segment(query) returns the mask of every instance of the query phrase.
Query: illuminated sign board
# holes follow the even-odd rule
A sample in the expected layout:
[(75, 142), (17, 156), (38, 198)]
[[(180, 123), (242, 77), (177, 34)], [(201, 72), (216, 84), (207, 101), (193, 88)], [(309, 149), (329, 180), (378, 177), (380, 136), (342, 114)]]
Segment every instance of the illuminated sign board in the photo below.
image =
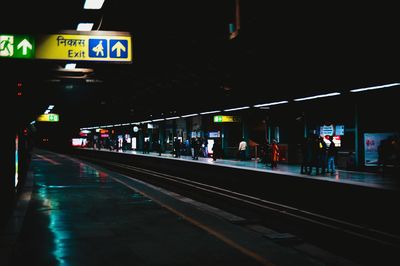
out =
[(37, 119), (37, 121), (44, 122), (59, 122), (59, 116), (58, 114), (50, 113), (48, 114), (44, 114), (40, 115)]
[(213, 121), (216, 123), (233, 122), (239, 122), (241, 121), (240, 117), (236, 116), (229, 116), (217, 115), (219, 116), (214, 116)]
[(80, 61), (103, 61), (108, 62), (131, 63), (132, 59), (132, 38), (129, 33), (109, 31), (94, 31), (82, 33), (81, 31), (69, 31), (65, 33), (35, 36), (23, 35), (0, 34), (0, 57), (34, 59), (57, 60)]
[(0, 34), (0, 57), (13, 58), (33, 58), (35, 51), (35, 42), (32, 36), (26, 35), (16, 35)]
[(331, 125), (322, 125), (324, 126), (320, 126), (320, 135), (323, 136), (343, 136), (344, 134), (344, 125), (335, 125), (337, 126)]
[(131, 62), (132, 58), (131, 47), (131, 36), (107, 35), (103, 34), (99, 35), (63, 34), (54, 34), (52, 35), (42, 36), (38, 38), (35, 58), (40, 59), (71, 60), (98, 61), (106, 61)]

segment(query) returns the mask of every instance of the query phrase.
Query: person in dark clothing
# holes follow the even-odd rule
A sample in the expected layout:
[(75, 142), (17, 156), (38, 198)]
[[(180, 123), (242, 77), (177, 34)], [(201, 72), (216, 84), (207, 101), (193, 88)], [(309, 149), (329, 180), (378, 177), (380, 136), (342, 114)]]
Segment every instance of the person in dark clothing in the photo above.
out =
[(270, 165), (271, 163), (271, 146), (268, 141), (267, 139), (261, 146), (261, 163), (264, 163), (267, 167), (269, 163)]
[(195, 137), (197, 138), (192, 138), (192, 144), (191, 142), (193, 153), (192, 157), (194, 160), (198, 160), (200, 149), (201, 146), (199, 138)]
[(154, 150), (159, 154), (157, 155), (161, 156), (161, 151), (162, 153), (161, 148), (161, 143), (160, 145), (159, 141), (155, 141), (153, 144)]
[(271, 168), (276, 168), (278, 164), (280, 153), (279, 147), (276, 140), (275, 139), (272, 141), (271, 152)]
[(173, 145), (174, 145), (174, 150), (175, 156), (176, 158), (180, 158), (181, 150), (181, 143), (179, 138), (175, 138)]
[(145, 140), (144, 145), (143, 153), (145, 154), (149, 154), (150, 144), (149, 140)]
[(221, 158), (222, 157), (222, 153), (221, 142), (220, 144), (219, 140), (215, 140), (212, 148), (213, 154), (213, 161), (216, 161), (217, 158)]
[(321, 168), (321, 174), (325, 174), (326, 170), (326, 156), (327, 146), (321, 135), (317, 140), (317, 164), (316, 173), (318, 176), (319, 172), (319, 168)]
[(316, 169), (316, 172), (318, 175), (319, 171), (319, 162), (318, 158), (319, 148), (319, 142), (318, 137), (314, 134), (310, 136), (310, 139), (308, 143), (308, 149), (307, 147), (309, 154), (310, 162), (308, 170), (308, 174), (311, 175), (313, 167), (317, 168)]
[(334, 174), (336, 170), (335, 169), (335, 160), (337, 152), (336, 146), (335, 145), (333, 141), (333, 136), (329, 136), (329, 139), (330, 143), (327, 149), (327, 171), (331, 173), (332, 174)]
[(311, 159), (312, 153), (311, 154), (312, 144), (312, 139), (309, 137), (305, 137), (307, 138), (304, 138), (300, 148), (301, 148), (302, 161), (301, 162), (301, 174), (308, 173), (310, 172), (311, 162), (312, 157)]

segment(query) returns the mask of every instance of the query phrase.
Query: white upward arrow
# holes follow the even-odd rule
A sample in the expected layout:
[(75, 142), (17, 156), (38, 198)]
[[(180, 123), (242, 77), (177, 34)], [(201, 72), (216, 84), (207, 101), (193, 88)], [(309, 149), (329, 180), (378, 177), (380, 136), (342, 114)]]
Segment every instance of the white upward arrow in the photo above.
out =
[(126, 49), (124, 45), (120, 42), (119, 41), (112, 47), (112, 51), (117, 50), (117, 57), (120, 57), (121, 55), (121, 49), (124, 53), (126, 50)]
[(22, 53), (23, 55), (27, 55), (28, 49), (28, 47), (31, 51), (32, 50), (32, 46), (30, 42), (28, 40), (24, 39), (24, 40), (20, 42), (17, 46), (17, 49), (20, 49), (22, 46)]

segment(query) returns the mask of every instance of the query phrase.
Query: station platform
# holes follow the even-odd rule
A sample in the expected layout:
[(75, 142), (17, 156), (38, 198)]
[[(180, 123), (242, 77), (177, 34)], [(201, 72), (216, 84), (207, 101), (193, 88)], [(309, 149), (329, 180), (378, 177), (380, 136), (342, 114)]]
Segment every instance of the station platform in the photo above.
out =
[(315, 168), (311, 175), (303, 174), (300, 173), (301, 167), (298, 165), (283, 163), (278, 164), (278, 167), (273, 169), (265, 164), (255, 160), (248, 160), (244, 161), (228, 159), (218, 159), (214, 162), (212, 158), (199, 157), (198, 160), (193, 160), (191, 156), (182, 155), (178, 158), (174, 157), (172, 153), (161, 153), (161, 155), (155, 152), (145, 153), (138, 151), (127, 150), (125, 151), (111, 151), (107, 149), (98, 149), (82, 148), (88, 150), (93, 150), (105, 152), (120, 153), (131, 154), (139, 156), (145, 156), (156, 157), (174, 160), (187, 161), (205, 164), (241, 169), (252, 171), (271, 173), (294, 176), (301, 178), (314, 179), (322, 181), (342, 183), (381, 189), (400, 190), (400, 177), (389, 175), (383, 176), (379, 173), (356, 171), (337, 169), (334, 174), (315, 175)]
[[(16, 210), (5, 233), (0, 235), (0, 265), (58, 265), (62, 266), (85, 265), (203, 265), (340, 265), (356, 265), (351, 262), (307, 243), (288, 246), (279, 244), (273, 240), (274, 231), (254, 224), (250, 227), (231, 222), (240, 218), (221, 210), (216, 211), (211, 206), (200, 204), (179, 195), (139, 180), (68, 156), (47, 151), (37, 150), (34, 154), (24, 190)], [(251, 162), (230, 162), (226, 160), (213, 160), (199, 158), (199, 163), (222, 164), (232, 167), (244, 167), (251, 168)], [(280, 166), (277, 171), (290, 171)], [(257, 171), (270, 171), (258, 167)], [(153, 154), (142, 156), (159, 156)]]

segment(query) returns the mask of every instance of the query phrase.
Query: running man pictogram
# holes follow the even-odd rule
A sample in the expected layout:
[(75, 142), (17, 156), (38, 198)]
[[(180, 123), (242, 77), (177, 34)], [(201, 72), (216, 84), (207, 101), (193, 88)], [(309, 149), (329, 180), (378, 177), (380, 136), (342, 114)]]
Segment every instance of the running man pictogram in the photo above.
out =
[(14, 53), (13, 46), (13, 36), (0, 36), (0, 56), (9, 56), (9, 57), (13, 56), (13, 51)]

